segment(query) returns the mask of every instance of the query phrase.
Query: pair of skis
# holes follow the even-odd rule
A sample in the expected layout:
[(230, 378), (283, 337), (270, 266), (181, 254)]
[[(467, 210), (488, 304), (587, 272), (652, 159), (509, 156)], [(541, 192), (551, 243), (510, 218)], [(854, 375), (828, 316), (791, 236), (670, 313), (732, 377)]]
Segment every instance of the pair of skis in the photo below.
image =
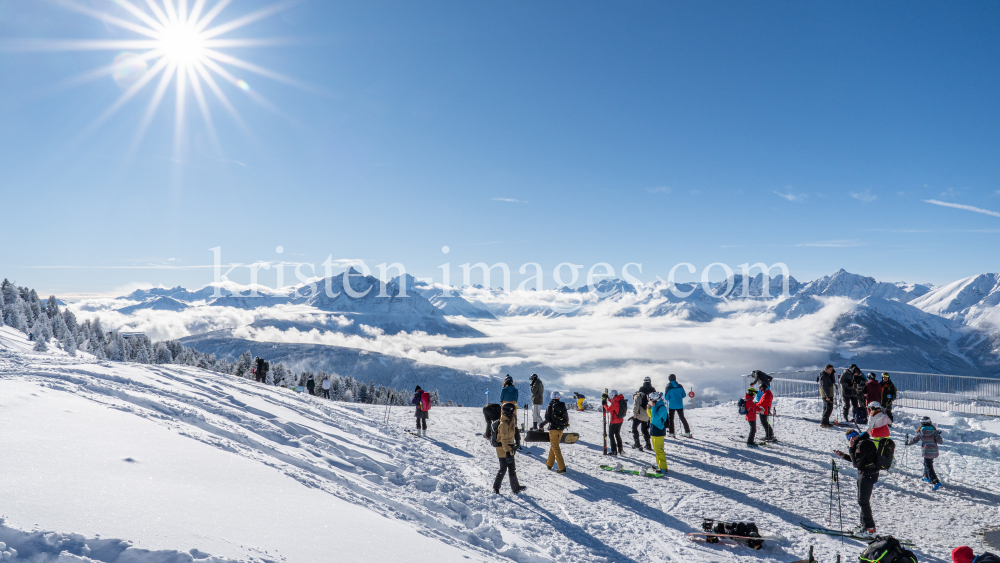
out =
[[(877, 536), (874, 538), (861, 537), (848, 530), (837, 530), (820, 526), (816, 526), (804, 523), (800, 523), (800, 527), (811, 533), (814, 533), (838, 537), (853, 539), (869, 542), (886, 536)], [(916, 546), (912, 541), (896, 538), (901, 544), (909, 548)]]

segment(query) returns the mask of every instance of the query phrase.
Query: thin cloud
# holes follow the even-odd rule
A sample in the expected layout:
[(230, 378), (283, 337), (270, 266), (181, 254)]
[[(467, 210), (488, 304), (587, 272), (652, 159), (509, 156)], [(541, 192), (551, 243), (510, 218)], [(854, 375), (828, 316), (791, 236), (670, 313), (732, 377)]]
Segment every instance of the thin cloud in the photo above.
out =
[(773, 191), (774, 194), (780, 197), (785, 199), (790, 202), (796, 202), (801, 201), (808, 196), (805, 194), (795, 194), (789, 189), (786, 193), (782, 193), (777, 191)]
[(653, 194), (661, 193), (662, 194), (670, 194), (672, 191), (670, 187), (664, 186), (648, 188), (646, 188), (646, 192)]
[(494, 201), (504, 202), (515, 203), (527, 203), (527, 201), (524, 201), (512, 198), (490, 198)]
[(795, 246), (799, 247), (823, 247), (840, 248), (864, 246), (865, 244), (855, 239), (853, 240), (839, 240), (823, 241), (804, 243), (800, 243)]
[(868, 188), (863, 192), (854, 192), (850, 193), (850, 196), (864, 203), (869, 203), (877, 199), (877, 195), (872, 194), (870, 190)]
[(936, 205), (946, 207), (970, 211), (1000, 218), (1000, 212), (992, 211), (968, 205), (954, 203), (944, 202), (936, 200), (924, 200), (925, 202)]

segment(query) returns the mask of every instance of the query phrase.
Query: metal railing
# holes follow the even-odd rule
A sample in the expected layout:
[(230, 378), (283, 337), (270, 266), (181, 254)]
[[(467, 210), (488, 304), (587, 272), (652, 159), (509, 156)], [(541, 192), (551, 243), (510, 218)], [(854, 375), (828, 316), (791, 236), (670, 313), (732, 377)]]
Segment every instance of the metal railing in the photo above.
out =
[[(891, 371), (890, 376), (898, 391), (893, 405), (932, 410), (1000, 416), (1000, 378), (992, 378)], [(804, 370), (802, 371), (769, 373), (773, 378), (770, 388), (776, 397), (819, 398), (819, 387), (816, 379), (821, 370)], [(846, 369), (841, 367), (836, 370), (838, 383), (835, 387), (839, 403), (840, 395), (839, 375)], [(875, 372), (880, 382), (883, 370), (863, 369), (863, 373)], [(752, 382), (752, 376), (743, 375), (745, 386)]]

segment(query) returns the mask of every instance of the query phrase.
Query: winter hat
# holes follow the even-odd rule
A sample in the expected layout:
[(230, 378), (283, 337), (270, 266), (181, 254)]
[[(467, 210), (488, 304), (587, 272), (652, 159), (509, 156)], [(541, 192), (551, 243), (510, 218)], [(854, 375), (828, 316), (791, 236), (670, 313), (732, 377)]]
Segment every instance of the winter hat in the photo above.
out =
[(648, 398), (651, 401), (655, 402), (659, 401), (662, 397), (661, 393), (657, 392), (653, 392), (649, 393)]
[(550, 396), (552, 400), (557, 400), (561, 399), (561, 396), (559, 392), (557, 391), (553, 391)]
[(422, 390), (421, 386), (417, 385), (415, 388), (414, 392), (420, 391)]
[(504, 415), (511, 416), (515, 412), (516, 406), (512, 403), (505, 403), (502, 407), (502, 412)]
[(618, 395), (618, 394), (617, 390), (611, 390), (609, 393), (609, 398), (613, 398)]
[(974, 552), (970, 547), (966, 546), (956, 547), (952, 552), (952, 563), (973, 563), (974, 557)]
[(647, 376), (648, 377), (644, 377), (643, 382), (645, 384), (650, 384), (651, 382), (651, 378)]
[(668, 378), (668, 380), (672, 382), (676, 381), (676, 375), (674, 374), (670, 374)]

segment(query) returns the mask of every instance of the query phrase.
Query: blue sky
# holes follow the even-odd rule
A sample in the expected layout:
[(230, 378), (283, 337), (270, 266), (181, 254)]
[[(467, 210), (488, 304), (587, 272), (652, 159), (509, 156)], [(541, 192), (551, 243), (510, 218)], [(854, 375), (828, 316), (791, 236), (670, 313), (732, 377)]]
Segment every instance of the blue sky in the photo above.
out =
[[(61, 90), (52, 87), (87, 70), (109, 64), (123, 50), (28, 52), (26, 39), (132, 39), (142, 37), (53, 3), (0, 0), (0, 188), (4, 201), (0, 275), (52, 294), (106, 293), (136, 282), (197, 287), (211, 281), (211, 247), (223, 247), (223, 261), (362, 259), (369, 265), (401, 261), (415, 276), (440, 278), (439, 264), (473, 262), (507, 262), (515, 272), (525, 262), (539, 262), (548, 274), (561, 261), (585, 265), (643, 263), (642, 280), (664, 277), (679, 262), (692, 262), (700, 270), (710, 263), (783, 262), (803, 281), (843, 268), (887, 281), (942, 282), (997, 269), (1000, 216), (928, 203), (927, 199), (1000, 212), (1000, 11), (993, 2), (696, 3), (364, 2), (307, 1), (226, 35), (237, 38), (291, 38), (291, 44), (219, 49), (307, 84), (301, 88), (227, 66), (275, 106), (268, 110), (231, 84), (219, 82), (247, 126), (244, 131), (211, 94), (207, 102), (220, 139), (215, 149), (189, 89), (182, 151), (175, 153), (175, 90), (168, 89), (136, 151), (128, 154), (156, 84), (151, 84), (84, 139), (79, 135), (124, 92), (110, 76)], [(266, 1), (236, 0), (215, 22), (222, 23), (272, 4)], [(109, 0), (73, 0), (75, 4), (128, 17)]]

